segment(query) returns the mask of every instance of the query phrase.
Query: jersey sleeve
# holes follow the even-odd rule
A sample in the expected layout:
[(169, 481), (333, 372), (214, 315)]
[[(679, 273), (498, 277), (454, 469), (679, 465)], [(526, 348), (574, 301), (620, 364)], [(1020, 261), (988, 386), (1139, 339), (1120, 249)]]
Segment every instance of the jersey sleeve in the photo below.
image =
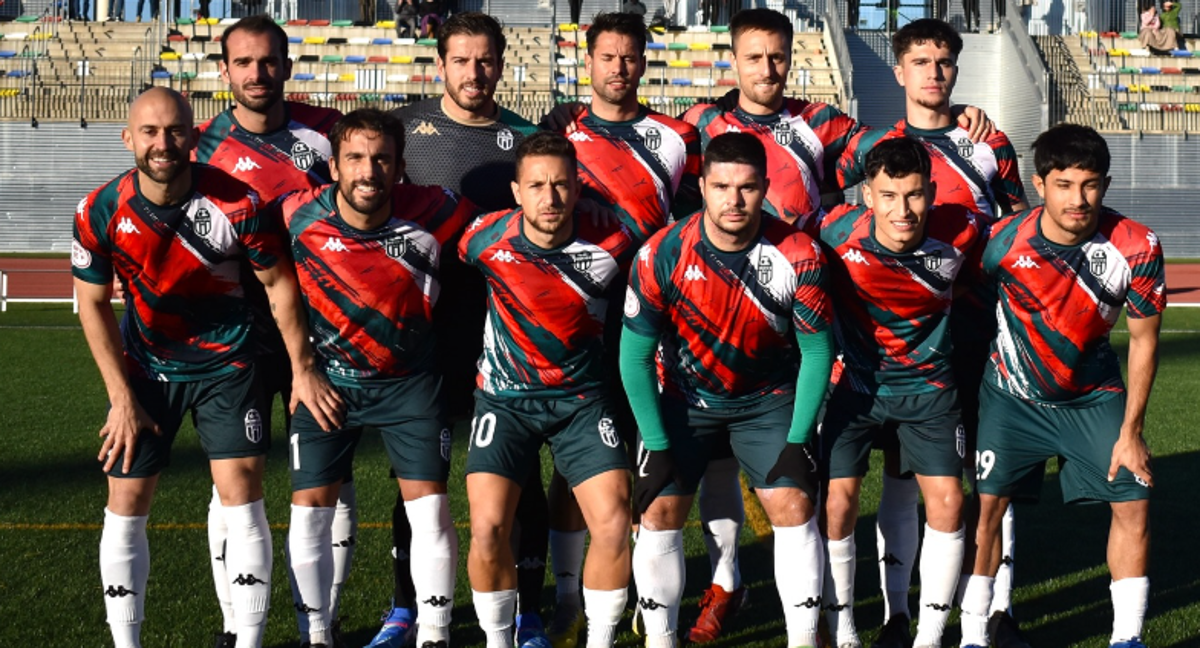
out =
[(436, 207), (429, 216), (421, 225), (434, 235), (435, 239), (443, 246), (461, 233), (477, 214), (479, 210), (467, 199), (458, 195), (450, 189), (438, 188), (441, 192), (441, 198), (437, 203)]
[(1152, 231), (1148, 231), (1145, 239), (1149, 250), (1143, 250), (1128, 258), (1131, 270), (1131, 283), (1126, 297), (1128, 317), (1138, 319), (1151, 317), (1161, 314), (1166, 307), (1167, 301), (1165, 286), (1165, 265), (1161, 246), (1156, 235)]
[[(870, 130), (839, 110), (829, 105), (823, 105), (810, 122), (824, 146), (824, 177), (827, 183), (836, 185), (836, 188), (844, 189), (850, 185), (844, 184), (845, 180), (838, 172), (842, 156), (853, 147), (862, 134)], [(865, 158), (869, 146), (860, 154)]]
[(71, 261), (73, 276), (88, 283), (106, 285), (113, 281), (113, 273), (111, 243), (107, 233), (108, 216), (105, 210), (98, 208), (99, 197), (102, 192), (98, 189), (90, 194), (79, 202), (74, 220)]
[(666, 304), (657, 271), (657, 241), (661, 241), (661, 237), (656, 235), (639, 250), (630, 273), (629, 285), (626, 292), (624, 308), (624, 324), (627, 329), (644, 336), (657, 338), (662, 329), (665, 318)]
[(807, 244), (811, 245), (814, 253), (812, 258), (803, 259), (794, 264), (797, 276), (796, 289), (794, 294), (792, 314), (793, 323), (798, 334), (811, 334), (829, 329), (832, 323), (832, 306), (828, 291), (828, 274), (824, 256), (819, 246), (806, 235), (802, 235)]
[(837, 186), (843, 189), (853, 187), (866, 179), (866, 171), (865, 160), (868, 153), (877, 143), (899, 136), (894, 130), (869, 128), (860, 125), (860, 129), (850, 140), (836, 159), (835, 175), (826, 177), (835, 177)]
[(469, 223), (458, 244), (459, 259), (470, 265), (481, 266), (483, 251), (495, 241), (494, 234), (489, 234), (493, 228), (496, 220), (511, 212), (507, 210), (479, 216)]
[(245, 198), (234, 206), (228, 216), (250, 263), (256, 271), (271, 269), (285, 256), (285, 252), (282, 233), (276, 216), (271, 208), (260, 208), (260, 198), (255, 190), (248, 190)]
[(999, 214), (1005, 214), (1013, 212), (1017, 204), (1029, 204), (1020, 175), (1015, 149), (1004, 133), (998, 133), (988, 142), (995, 155), (998, 169), (990, 184), (992, 194), (999, 208)]

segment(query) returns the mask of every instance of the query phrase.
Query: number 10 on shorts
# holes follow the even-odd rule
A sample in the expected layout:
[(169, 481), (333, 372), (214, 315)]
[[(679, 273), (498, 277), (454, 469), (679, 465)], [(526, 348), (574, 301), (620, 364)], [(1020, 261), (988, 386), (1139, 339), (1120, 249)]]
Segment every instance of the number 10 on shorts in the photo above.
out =
[(484, 448), (490, 445), (494, 438), (496, 423), (496, 417), (494, 413), (489, 412), (481, 416), (472, 418), (470, 441), (472, 447)]

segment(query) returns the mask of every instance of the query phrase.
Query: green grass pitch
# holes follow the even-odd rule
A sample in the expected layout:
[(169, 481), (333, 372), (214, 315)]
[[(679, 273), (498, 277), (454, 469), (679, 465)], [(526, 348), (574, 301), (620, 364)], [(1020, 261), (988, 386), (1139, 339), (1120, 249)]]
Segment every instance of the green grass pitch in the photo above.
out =
[[(110, 646), (96, 562), (106, 483), (95, 460), (105, 408), (104, 390), (75, 318), (65, 307), (17, 304), (0, 317), (0, 556), (1, 645)], [(1153, 452), (1156, 487), (1152, 504), (1152, 591), (1145, 640), (1155, 648), (1200, 646), (1200, 572), (1196, 549), (1198, 507), (1188, 480), (1200, 460), (1196, 399), (1200, 389), (1200, 309), (1173, 308), (1165, 316), (1160, 370), (1149, 412), (1147, 432)], [(1111, 620), (1105, 557), (1106, 507), (1063, 505), (1053, 466), (1038, 507), (1018, 507), (1015, 610), (1032, 645), (1043, 647), (1105, 647)], [(209, 647), (220, 622), (209, 570), (204, 525), (211, 486), (196, 436), (185, 429), (174, 447), (171, 467), (163, 475), (150, 521), (151, 572), (143, 637), (146, 647)], [(341, 611), (350, 646), (362, 646), (373, 634), (390, 592), (390, 512), (396, 486), (387, 477), (386, 457), (378, 438), (366, 438), (360, 447), (356, 472), (361, 524), (355, 562)], [(779, 646), (784, 644), (781, 608), (774, 590), (769, 546), (747, 528), (743, 535), (742, 570), (751, 588), (751, 602), (717, 646)], [(268, 466), (267, 503), (276, 547), (273, 600), (266, 646), (297, 646), (294, 615), (282, 566), (289, 493), (283, 432), (277, 422)], [(879, 474), (869, 475), (858, 532), (859, 543), (857, 620), (865, 641), (873, 639), (883, 615), (872, 541)], [(686, 533), (689, 577), (680, 626), (689, 626), (709, 570), (699, 532), (693, 524)], [(460, 566), (453, 646), (482, 646), (484, 636), (475, 626), (464, 566)], [(461, 424), (456, 432), (451, 501), (464, 557), (469, 538), (462, 476), (466, 431)], [(945, 645), (957, 645), (958, 629), (952, 619)], [(1127, 335), (1118, 331), (1112, 337), (1122, 358)], [(625, 623), (620, 639), (623, 645), (637, 644)], [(549, 584), (543, 596), (548, 605), (554, 594)]]

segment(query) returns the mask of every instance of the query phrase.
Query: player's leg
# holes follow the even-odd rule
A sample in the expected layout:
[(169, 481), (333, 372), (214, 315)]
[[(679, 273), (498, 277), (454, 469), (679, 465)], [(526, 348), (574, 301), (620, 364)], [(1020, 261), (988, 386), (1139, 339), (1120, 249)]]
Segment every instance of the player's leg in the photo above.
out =
[(412, 534), (411, 526), (406, 512), (402, 493), (398, 489), (392, 512), (392, 552), (393, 594), (390, 607), (386, 610), (382, 620), (382, 627), (367, 645), (367, 648), (400, 648), (415, 639), (416, 625), (416, 596), (411, 573), (411, 561), (410, 557)]
[(545, 578), (550, 525), (554, 523), (552, 512), (549, 520), (547, 515), (548, 507), (547, 494), (542, 482), (540, 460), (529, 471), (522, 489), (515, 515), (514, 536), (518, 586), (518, 604), (516, 624), (516, 643), (519, 648), (547, 648), (549, 642), (541, 615), (541, 601)]
[(900, 456), (898, 442), (893, 425), (884, 431), (884, 464), (881, 497), (876, 520), (877, 552), (881, 587), (884, 599), (884, 626), (874, 646), (884, 648), (908, 644), (910, 613), (908, 599), (913, 567), (916, 561), (920, 542), (919, 511), (920, 488), (912, 475), (903, 475), (900, 469)]
[(585, 545), (587, 538), (587, 527), (583, 515), (566, 479), (555, 468), (547, 493), (550, 516), (548, 532), (548, 544), (555, 584), (555, 605), (554, 616), (547, 634), (556, 648), (570, 648), (576, 643), (585, 623), (580, 589), (583, 569)]
[(734, 616), (745, 602), (748, 592), (742, 583), (738, 559), (738, 542), (744, 518), (744, 511), (739, 478), (739, 466), (730, 449), (719, 443), (702, 480), (697, 500), (705, 544), (708, 551), (712, 573), (712, 583), (701, 599), (701, 611), (694, 626), (689, 630), (688, 637), (692, 643), (704, 643), (717, 639), (726, 623)]
[(1148, 500), (1140, 500), (1116, 502), (1111, 503), (1112, 514), (1107, 551), (1108, 563), (1112, 578), (1110, 587), (1114, 616), (1113, 628), (1109, 644), (1118, 645), (1140, 641), (1148, 601), (1149, 583), (1147, 572), (1150, 533), (1148, 511)]

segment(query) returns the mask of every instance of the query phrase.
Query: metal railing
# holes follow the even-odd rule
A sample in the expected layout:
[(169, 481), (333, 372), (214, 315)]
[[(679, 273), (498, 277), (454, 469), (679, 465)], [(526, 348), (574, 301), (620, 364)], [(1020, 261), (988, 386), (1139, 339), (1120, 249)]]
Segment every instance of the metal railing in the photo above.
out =
[(853, 87), (853, 68), (848, 45), (846, 41), (842, 19), (840, 15), (838, 2), (827, 2), (824, 17), (824, 29), (830, 45), (833, 56), (838, 66), (841, 85), (842, 107), (845, 113), (857, 120), (857, 99)]

